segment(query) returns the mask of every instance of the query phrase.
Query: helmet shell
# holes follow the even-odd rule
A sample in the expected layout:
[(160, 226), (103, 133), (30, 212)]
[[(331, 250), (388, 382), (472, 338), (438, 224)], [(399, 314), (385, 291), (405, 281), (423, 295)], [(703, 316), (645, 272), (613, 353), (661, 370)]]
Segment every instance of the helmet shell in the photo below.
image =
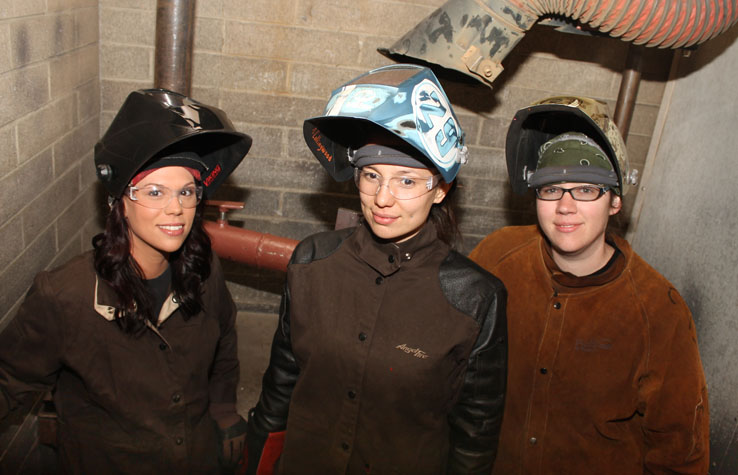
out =
[(539, 148), (546, 142), (556, 136), (566, 132), (580, 132), (591, 138), (605, 151), (617, 174), (618, 184), (614, 189), (616, 193), (622, 196), (637, 182), (638, 170), (630, 170), (625, 144), (619, 131), (611, 118), (606, 104), (591, 98), (571, 96), (557, 96), (543, 99), (521, 109), (516, 113), (508, 130), (506, 141), (506, 155), (508, 172), (513, 191), (519, 194), (525, 193), (529, 186), (528, 179), (536, 169)]
[(223, 182), (238, 165), (250, 149), (253, 140), (248, 135), (236, 131), (224, 112), (216, 107), (203, 104), (178, 93), (162, 89), (144, 89), (130, 93), (104, 135), (94, 148), (94, 158), (97, 175), (110, 196), (120, 197), (132, 178), (154, 158), (172, 150), (186, 150), (198, 153), (206, 168), (202, 175), (205, 192), (208, 197)]
[(344, 181), (353, 177), (352, 156), (351, 151), (367, 143), (368, 139), (378, 133), (390, 132), (417, 150), (436, 167), (446, 182), (453, 181), (461, 164), (466, 162), (467, 150), (464, 144), (464, 133), (445, 93), (433, 72), (425, 67), (408, 64), (398, 64), (378, 68), (361, 75), (333, 91), (323, 115), (307, 119), (303, 127), (304, 137), (309, 148), (335, 180)]

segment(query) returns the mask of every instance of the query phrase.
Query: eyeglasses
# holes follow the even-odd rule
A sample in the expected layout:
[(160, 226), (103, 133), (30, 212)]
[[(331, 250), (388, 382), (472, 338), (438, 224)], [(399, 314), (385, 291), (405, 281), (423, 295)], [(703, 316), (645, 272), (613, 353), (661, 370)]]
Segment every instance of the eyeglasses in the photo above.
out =
[(142, 187), (129, 186), (126, 190), (128, 198), (144, 207), (156, 209), (163, 209), (167, 207), (175, 195), (179, 203), (184, 208), (193, 208), (197, 206), (202, 198), (203, 190), (202, 186), (196, 185), (188, 185), (181, 189), (176, 191), (161, 185), (150, 184)]
[(367, 195), (374, 196), (378, 194), (380, 189), (383, 185), (387, 186), (390, 193), (393, 197), (400, 200), (404, 200), (416, 198), (425, 194), (432, 190), (440, 182), (440, 175), (434, 175), (428, 178), (404, 177), (392, 177), (386, 180), (380, 175), (373, 171), (357, 169), (354, 174), (355, 182), (360, 192)]
[(574, 200), (587, 202), (597, 200), (610, 189), (609, 187), (592, 185), (584, 185), (571, 188), (564, 188), (556, 186), (544, 186), (536, 188), (535, 192), (538, 198), (545, 201), (556, 201), (561, 199), (567, 191)]

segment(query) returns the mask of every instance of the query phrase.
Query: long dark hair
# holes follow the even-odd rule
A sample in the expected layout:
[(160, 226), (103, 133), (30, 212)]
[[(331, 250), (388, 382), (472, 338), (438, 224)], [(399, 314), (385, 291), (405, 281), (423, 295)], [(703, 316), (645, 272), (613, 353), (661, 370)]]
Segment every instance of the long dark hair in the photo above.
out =
[[(107, 283), (115, 292), (119, 301), (115, 313), (115, 320), (125, 333), (140, 336), (144, 331), (147, 321), (155, 324), (158, 318), (152, 297), (147, 289), (143, 272), (130, 253), (129, 227), (125, 216), (123, 198), (113, 200), (104, 231), (93, 238), (95, 269), (99, 277)], [(202, 310), (201, 285), (210, 275), (211, 247), (210, 239), (204, 229), (202, 219), (204, 200), (197, 207), (191, 230), (180, 249), (170, 255), (169, 262), (172, 274), (171, 289), (186, 320)]]
[(456, 180), (454, 180), (451, 185), (443, 201), (432, 205), (429, 215), (428, 220), (435, 226), (437, 233), (439, 239), (452, 247), (460, 240), (461, 236), (453, 206), (452, 199), (457, 186)]

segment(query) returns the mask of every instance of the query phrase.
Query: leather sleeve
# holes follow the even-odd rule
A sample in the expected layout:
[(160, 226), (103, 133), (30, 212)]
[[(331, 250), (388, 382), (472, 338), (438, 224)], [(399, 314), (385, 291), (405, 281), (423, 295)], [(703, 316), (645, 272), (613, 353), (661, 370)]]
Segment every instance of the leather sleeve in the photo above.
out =
[(449, 416), (450, 432), (450, 445), (448, 465), (448, 473), (459, 474), (490, 474), (495, 459), (503, 412), (507, 370), (507, 354), (506, 291), (502, 282), (458, 253), (452, 252), (443, 263), (440, 270), (441, 286), (449, 301), (458, 309), (476, 320), (480, 327), (480, 331), (470, 354), (460, 396)]
[(355, 228), (351, 228), (339, 231), (320, 233), (307, 238), (298, 245), (293, 253), (288, 266), (288, 279), (285, 285), (280, 307), (279, 324), (273, 339), (269, 365), (263, 377), (261, 394), (256, 407), (250, 410), (248, 419), (247, 444), (248, 462), (247, 473), (256, 473), (264, 446), (270, 433), (280, 432), (286, 429), (290, 399), (300, 371), (292, 350), (290, 332), (290, 295), (289, 266), (297, 264), (308, 264), (313, 261), (327, 257), (335, 251)]
[(280, 307), (279, 324), (272, 341), (270, 360), (268, 367), (263, 377), (261, 393), (257, 405), (249, 411), (247, 437), (247, 447), (248, 459), (247, 474), (255, 473), (260, 461), (263, 449), (269, 433), (283, 431), (286, 427), (289, 405), (292, 393), (299, 374), (299, 369), (292, 351), (290, 336), (289, 307), (290, 303), (289, 287), (286, 283)]

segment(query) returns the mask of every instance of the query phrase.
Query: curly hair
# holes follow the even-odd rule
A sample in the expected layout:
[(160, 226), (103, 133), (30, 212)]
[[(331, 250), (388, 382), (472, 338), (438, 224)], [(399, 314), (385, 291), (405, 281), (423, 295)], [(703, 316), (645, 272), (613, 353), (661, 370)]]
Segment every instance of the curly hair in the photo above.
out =
[[(96, 235), (93, 239), (95, 269), (99, 277), (105, 281), (115, 292), (119, 301), (119, 306), (115, 312), (115, 320), (125, 333), (138, 336), (142, 335), (148, 321), (155, 325), (158, 317), (152, 297), (147, 289), (144, 274), (130, 252), (129, 228), (125, 216), (123, 200), (119, 198), (112, 202), (110, 212), (107, 218), (105, 232)], [(186, 320), (200, 312), (202, 308), (201, 285), (210, 276), (210, 265), (212, 252), (210, 240), (203, 226), (202, 218), (204, 205), (204, 201), (198, 205), (191, 230), (180, 249), (170, 255), (169, 262), (172, 273), (171, 289)]]

